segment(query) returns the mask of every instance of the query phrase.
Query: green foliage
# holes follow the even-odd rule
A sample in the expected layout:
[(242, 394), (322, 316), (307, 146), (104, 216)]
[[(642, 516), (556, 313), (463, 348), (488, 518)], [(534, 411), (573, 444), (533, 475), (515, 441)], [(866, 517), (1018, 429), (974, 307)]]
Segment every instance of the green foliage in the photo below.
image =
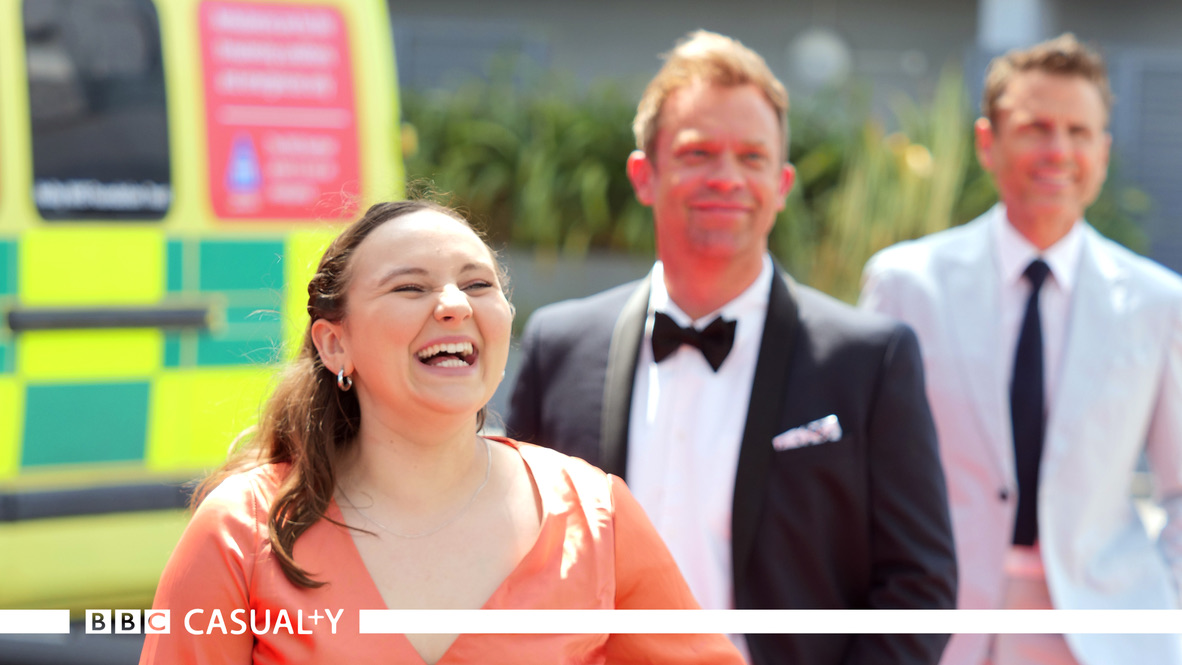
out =
[[(404, 117), (418, 132), (418, 151), (405, 160), (412, 179), (432, 180), (435, 189), (452, 194), (498, 243), (530, 247), (549, 255), (581, 256), (591, 247), (649, 253), (653, 252), (652, 215), (635, 201), (624, 164), (635, 143), (630, 128), (636, 104), (616, 86), (602, 85), (583, 92), (571, 80), (550, 72), (523, 72), (512, 63), (501, 62), (487, 81), (470, 81), (452, 92), (403, 92)], [(790, 156), (797, 170), (797, 181), (769, 241), (770, 249), (799, 280), (851, 302), (857, 296), (862, 265), (875, 251), (900, 241), (918, 237), (971, 220), (997, 201), (992, 182), (977, 162), (973, 146), (972, 111), (958, 69), (946, 67), (930, 101), (922, 104), (900, 97), (893, 105), (892, 133), (870, 114), (867, 88), (861, 84), (792, 99)], [(1143, 250), (1146, 239), (1136, 222), (1150, 208), (1147, 196), (1110, 173), (1108, 184), (1088, 213), (1088, 220), (1103, 233), (1135, 250)]]
[[(900, 130), (887, 135), (882, 125), (865, 111), (865, 101), (845, 93), (845, 108), (854, 109), (855, 118), (844, 123), (846, 134), (833, 136), (843, 141), (838, 175), (824, 190), (814, 195), (815, 236), (807, 249), (795, 249), (777, 242), (773, 245), (799, 279), (846, 300), (856, 299), (862, 265), (874, 252), (896, 242), (929, 234), (976, 215), (981, 209), (965, 210), (964, 185), (975, 161), (968, 127), (971, 118), (959, 73), (950, 68), (945, 71), (927, 108), (901, 97), (894, 102), (894, 115)], [(811, 116), (822, 112), (811, 105), (805, 107), (796, 121), (807, 126)], [(807, 153), (797, 161), (803, 165), (817, 148), (802, 146)], [(791, 228), (796, 222), (792, 215), (779, 224)]]
[(652, 252), (653, 240), (651, 217), (634, 197), (623, 166), (634, 145), (630, 129), (634, 108), (617, 87), (606, 85), (581, 93), (571, 81), (549, 72), (529, 72), (526, 83), (516, 82), (507, 67), (500, 67), (488, 81), (470, 81), (455, 91), (426, 93), (403, 92), (403, 116), (416, 129), (419, 150), (405, 159), (410, 178), (432, 181), (436, 190), (450, 194), (485, 227), (493, 241), (580, 256), (592, 247)]
[[(898, 131), (888, 134), (869, 112), (865, 91), (858, 88), (829, 92), (801, 104), (791, 120), (793, 128), (805, 128), (815, 134), (792, 142), (800, 182), (770, 239), (772, 250), (798, 279), (835, 296), (853, 302), (858, 296), (862, 266), (875, 252), (901, 241), (921, 237), (974, 219), (998, 200), (991, 178), (976, 159), (972, 126), (974, 117), (959, 70), (950, 66), (943, 71), (930, 101), (922, 105), (902, 96), (894, 101), (893, 112)], [(1145, 248), (1145, 237), (1136, 222), (1148, 211), (1148, 197), (1137, 188), (1122, 184), (1114, 167), (1105, 188), (1086, 216), (1101, 233), (1139, 252)], [(813, 168), (816, 160), (825, 168)], [(835, 116), (833, 109), (846, 109)]]

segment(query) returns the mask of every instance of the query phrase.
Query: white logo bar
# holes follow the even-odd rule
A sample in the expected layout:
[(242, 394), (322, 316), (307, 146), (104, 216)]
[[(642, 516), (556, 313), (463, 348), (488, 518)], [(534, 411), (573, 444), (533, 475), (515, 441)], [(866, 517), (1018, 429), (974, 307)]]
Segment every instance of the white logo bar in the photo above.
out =
[(1182, 610), (359, 610), (359, 633), (384, 633), (448, 634), (453, 633), (514, 634), (699, 634), (703, 633), (762, 634), (1070, 634), (1096, 633), (1113, 634), (1182, 634)]
[(0, 610), (0, 634), (70, 634), (70, 619), (69, 610)]
[[(359, 625), (361, 634), (394, 633), (442, 634), (459, 633), (509, 634), (696, 634), (700, 633), (837, 634), (1182, 634), (1182, 610), (613, 610), (359, 610)], [(70, 634), (69, 610), (0, 610), (0, 634)], [(167, 622), (167, 616), (151, 618), (154, 623)], [(149, 622), (150, 628), (168, 630), (164, 623), (159, 626)]]

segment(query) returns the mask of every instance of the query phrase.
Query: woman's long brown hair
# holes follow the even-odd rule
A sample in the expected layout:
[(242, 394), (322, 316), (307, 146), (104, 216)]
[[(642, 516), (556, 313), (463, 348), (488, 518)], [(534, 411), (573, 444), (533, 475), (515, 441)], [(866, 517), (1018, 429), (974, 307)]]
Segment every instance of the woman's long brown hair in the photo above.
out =
[[(287, 579), (297, 586), (312, 588), (324, 585), (301, 568), (293, 557), (294, 542), (317, 521), (324, 518), (336, 486), (336, 465), (354, 445), (361, 419), (356, 393), (339, 390), (336, 375), (323, 365), (312, 338), (311, 326), (318, 318), (338, 322), (345, 316), (352, 255), (365, 238), (379, 225), (402, 216), (424, 210), (436, 211), (469, 225), (459, 213), (425, 200), (384, 202), (373, 206), (358, 220), (349, 226), (330, 244), (308, 286), (308, 322), (298, 356), (282, 374), (277, 387), (266, 404), (257, 428), (243, 437), (248, 441), (233, 452), (227, 462), (200, 483), (191, 500), (193, 509), (227, 477), (269, 463), (288, 463), (291, 469), (277, 493), (268, 516), (269, 538), (272, 550)], [(485, 412), (482, 408), (477, 419), (477, 430), (483, 425)]]

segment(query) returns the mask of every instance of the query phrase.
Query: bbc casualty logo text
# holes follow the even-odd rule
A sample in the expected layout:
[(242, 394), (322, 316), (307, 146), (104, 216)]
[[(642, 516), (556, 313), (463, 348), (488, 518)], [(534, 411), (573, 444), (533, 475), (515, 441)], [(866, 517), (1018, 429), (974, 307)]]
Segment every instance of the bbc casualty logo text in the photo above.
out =
[[(287, 633), (304, 635), (313, 634), (317, 628), (337, 634), (338, 622), (343, 614), (344, 609), (317, 611), (306, 614), (301, 608), (291, 612), (283, 608), (274, 613), (269, 608), (263, 611), (238, 609), (225, 613), (220, 609), (190, 609), (183, 615), (183, 631), (193, 635), (219, 634), (224, 635), (240, 635), (249, 632), (255, 635)], [(167, 609), (131, 610), (90, 609), (85, 612), (85, 633), (90, 634), (169, 634), (171, 627), (171, 611)]]

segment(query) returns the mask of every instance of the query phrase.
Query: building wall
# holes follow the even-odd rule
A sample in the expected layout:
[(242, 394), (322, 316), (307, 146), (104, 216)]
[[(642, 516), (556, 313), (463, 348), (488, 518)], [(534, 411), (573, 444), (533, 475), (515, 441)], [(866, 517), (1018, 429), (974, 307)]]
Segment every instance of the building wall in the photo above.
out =
[(1072, 31), (1082, 38), (1096, 41), (1107, 47), (1120, 48), (1152, 48), (1179, 49), (1182, 44), (1182, 4), (1174, 0), (1129, 0), (1119, 3), (1114, 3), (1107, 0), (1053, 0), (1053, 18), (1052, 26), (1055, 32)]
[[(661, 65), (657, 55), (671, 48), (677, 39), (693, 29), (705, 28), (733, 36), (762, 54), (791, 90), (808, 84), (790, 65), (786, 50), (807, 27), (824, 26), (842, 37), (851, 48), (854, 71), (868, 73), (894, 86), (919, 90), (949, 58), (958, 58), (974, 39), (975, 11), (937, 0), (903, 0), (887, 4), (870, 0), (804, 3), (761, 0), (692, 0), (640, 3), (618, 0), (550, 2), (527, 0), (484, 2), (477, 0), (435, 0), (430, 3), (391, 3), (391, 13), (398, 36), (399, 59), (407, 64), (403, 84), (429, 87), (449, 82), (440, 70), (479, 71), (479, 66), (470, 59), (481, 51), (494, 52), (498, 45), (521, 50), (558, 69), (569, 71), (585, 84), (603, 76), (630, 83), (637, 92)], [(916, 52), (926, 64), (917, 74), (907, 72), (901, 61), (909, 54), (910, 72), (915, 72)], [(432, 38), (432, 45), (414, 35)]]

